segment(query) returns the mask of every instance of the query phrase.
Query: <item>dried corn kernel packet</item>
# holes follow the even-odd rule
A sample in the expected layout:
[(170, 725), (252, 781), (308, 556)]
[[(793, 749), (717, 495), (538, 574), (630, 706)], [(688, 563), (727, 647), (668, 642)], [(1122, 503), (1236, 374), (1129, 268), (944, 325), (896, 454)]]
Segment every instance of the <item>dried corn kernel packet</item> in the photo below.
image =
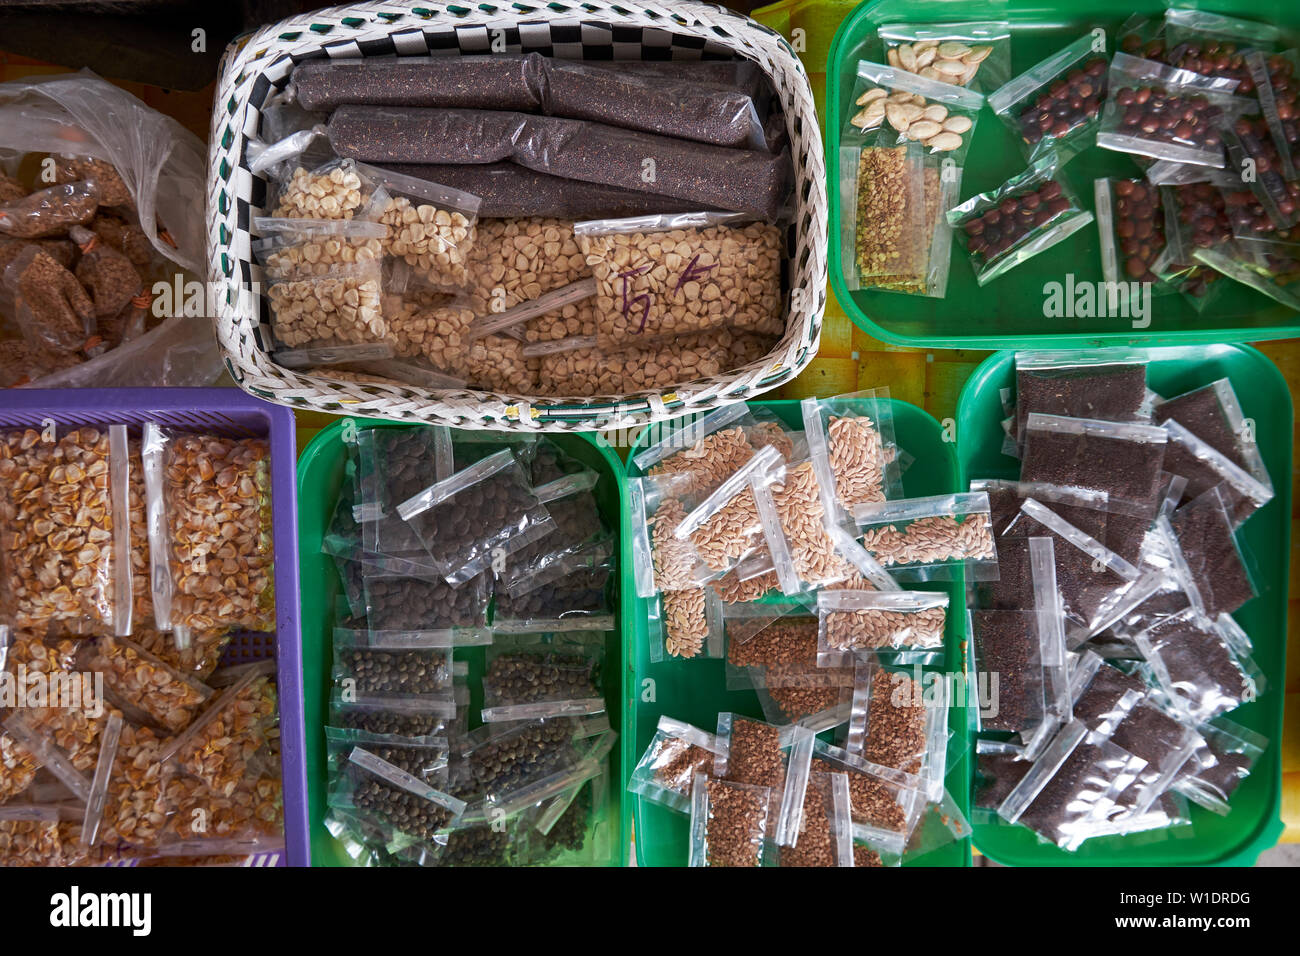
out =
[(229, 669), (214, 675), (210, 684), (223, 688), (198, 718), (182, 733), (165, 742), (159, 749), (157, 762), (165, 763), (175, 758), (181, 770), (196, 778), (215, 793), (228, 795), (244, 780), (259, 750), (273, 736), (278, 736), (278, 708), (274, 680), (276, 665), (273, 659)]
[(388, 227), (388, 234), (383, 240), (384, 251), (390, 256), (399, 257), (432, 286), (447, 289), (464, 289), (469, 283), (468, 264), (475, 241), (478, 213), (481, 203), (479, 197), (453, 188), (402, 174), (358, 164), (359, 171), (378, 182), (378, 222)]
[(853, 511), (863, 546), (887, 571), (904, 581), (931, 581), (952, 580), (955, 569), (964, 567), (967, 580), (988, 580), (997, 578), (997, 552), (993, 537), (988, 495), (984, 493), (960, 493), (856, 505)]
[[(276, 197), (270, 205), (274, 217), (301, 219), (377, 220), (383, 207), (382, 196), (376, 198), (378, 183), (370, 176), (362, 173), (355, 160), (334, 158), (311, 168), (289, 161), (283, 163), (284, 178), (279, 182)], [(308, 158), (314, 151), (309, 144), (302, 157)]]
[(675, 335), (721, 328), (778, 336), (785, 331), (784, 300), (781, 290), (783, 242), (778, 227), (762, 223), (737, 224), (744, 217), (733, 214), (690, 213), (677, 215), (581, 222), (574, 225), (575, 236), (597, 283), (596, 306), (597, 333), (628, 344), (647, 336)]
[(195, 777), (181, 772), (165, 773), (162, 802), (167, 821), (157, 843), (156, 852), (161, 857), (198, 857), (219, 854), (247, 854), (283, 851), (284, 843), (283, 787), (278, 776), (250, 774), (228, 789), (216, 790)]
[(84, 427), (41, 432), (31, 428), (0, 433), (0, 577), (0, 620), (20, 629), (79, 624), (102, 633), (130, 633), (134, 605), (130, 531), (129, 447), (125, 425), (104, 428)]
[(164, 632), (179, 627), (195, 631), (234, 627), (271, 632), (275, 627), (274, 562), (271, 520), (269, 443), (263, 438), (236, 438), (185, 432), (147, 422), (144, 429), (143, 457), (155, 622)]
[(385, 253), (383, 241), (388, 235), (388, 228), (380, 223), (364, 221), (271, 217), (255, 217), (254, 228), (262, 237), (253, 242), (252, 250), (266, 277), (271, 281), (329, 274), (339, 268), (381, 261)]
[(169, 733), (179, 733), (187, 727), (213, 694), (213, 690), (192, 676), (184, 674), (131, 640), (124, 638), (102, 637), (86, 646), (80, 658), (86, 668), (104, 677), (106, 695), (135, 723), (149, 723)]

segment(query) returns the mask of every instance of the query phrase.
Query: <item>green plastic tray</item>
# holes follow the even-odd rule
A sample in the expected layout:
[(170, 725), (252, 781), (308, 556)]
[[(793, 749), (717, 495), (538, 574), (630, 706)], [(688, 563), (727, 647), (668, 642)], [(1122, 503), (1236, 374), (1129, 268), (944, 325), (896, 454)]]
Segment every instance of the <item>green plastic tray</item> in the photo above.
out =
[[(1247, 346), (1213, 345), (1149, 349), (1148, 384), (1167, 398), (1227, 377), (1232, 383), (1248, 419), (1254, 419), (1257, 443), (1274, 484), (1277, 496), (1247, 522), (1243, 529), (1244, 543), (1260, 594), (1233, 616), (1253, 639), (1255, 660), (1266, 677), (1267, 689), (1257, 700), (1232, 712), (1229, 718), (1266, 736), (1271, 744), (1231, 801), (1232, 811), (1224, 818), (1193, 805), (1193, 832), (1189, 837), (1144, 843), (1141, 837), (1089, 840), (1073, 855), (1039, 842), (1026, 828), (975, 822), (974, 840), (980, 852), (1008, 865), (1252, 865), (1259, 853), (1275, 844), (1281, 834), (1281, 742), (1284, 699), (1292, 472), (1293, 417), (1290, 393), (1280, 372), (1261, 352)], [(957, 421), (958, 451), (963, 484), (974, 478), (1015, 478), (1020, 463), (1001, 454), (1003, 412), (998, 390), (1014, 386), (1014, 352), (1006, 351), (991, 356), (971, 375), (960, 396)]]
[[(947, 297), (935, 299), (877, 291), (847, 291), (842, 261), (853, 256), (840, 242), (841, 203), (853, 198), (841, 195), (839, 168), (840, 131), (851, 112), (856, 65), (860, 59), (884, 60), (875, 37), (879, 23), (1001, 18), (987, 0), (919, 4), (914, 0), (867, 0), (842, 22), (828, 56), (825, 125), (829, 182), (830, 277), (836, 297), (849, 317), (868, 334), (893, 344), (937, 348), (1053, 348), (1110, 344), (1174, 345), (1265, 340), (1300, 336), (1300, 314), (1227, 279), (1223, 295), (1199, 314), (1180, 295), (1153, 296), (1149, 327), (1138, 329), (1125, 318), (1049, 318), (1044, 315), (1045, 283), (1062, 282), (1070, 271), (1077, 282), (1101, 281), (1098, 229), (1090, 226), (980, 289), (963, 249), (954, 241)], [(1165, 5), (1158, 0), (1096, 0), (1092, 2), (1009, 0), (1004, 17), (1012, 23), (1012, 75), (1019, 74), (1096, 25), (1111, 31), (1134, 12), (1160, 18)], [(1025, 165), (1015, 137), (987, 107), (980, 115), (960, 190), (962, 200), (1001, 184)], [(1139, 177), (1140, 171), (1127, 155), (1093, 147), (1069, 163), (1064, 173), (1086, 207), (1093, 209), (1093, 179), (1104, 176)], [(1216, 12), (1273, 22), (1290, 31), (1285, 46), (1296, 46), (1300, 6), (1291, 0), (1216, 0), (1204, 6)]]
[[(623, 533), (623, 580), (624, 656), (628, 666), (627, 711), (623, 725), (629, 730), (621, 740), (624, 784), (653, 736), (659, 717), (666, 714), (712, 731), (720, 711), (732, 711), (762, 718), (762, 710), (753, 691), (727, 692), (723, 660), (649, 662), (648, 601), (637, 597), (632, 577), (631, 538)], [(917, 458), (903, 476), (904, 492), (911, 497), (955, 491), (958, 479), (953, 444), (946, 440), (938, 422), (921, 409), (906, 402), (891, 402), (898, 445)], [(625, 786), (623, 816), (628, 823), (635, 817), (637, 861), (642, 866), (685, 866), (688, 853), (688, 817), (628, 793)], [(950, 712), (948, 787), (965, 813), (969, 789), (967, 709), (956, 705)], [(970, 839), (946, 846), (915, 861), (918, 866), (970, 866)], [(964, 615), (951, 614), (945, 642), (949, 672), (963, 668)], [(753, 403), (773, 411), (792, 428), (803, 429), (798, 401), (772, 401)], [(956, 582), (941, 587), (949, 593), (954, 608), (964, 607), (963, 584)], [(624, 528), (629, 526), (630, 516), (625, 509)], [(640, 473), (629, 463), (632, 476)]]
[[(343, 476), (345, 453), (342, 431), (350, 422), (361, 428), (373, 425), (400, 428), (411, 426), (368, 419), (340, 419), (326, 426), (302, 452), (298, 466), (299, 530), (301, 585), (302, 640), (311, 862), (315, 866), (342, 866), (350, 863), (340, 846), (323, 827), (327, 793), (324, 731), (328, 714), (329, 674), (332, 662), (331, 626), (335, 596), (341, 586), (331, 558), (320, 550)], [(604, 519), (611, 528), (617, 528), (626, 504), (621, 501), (623, 465), (612, 450), (583, 434), (553, 434), (546, 438), (601, 475), (593, 492)], [(592, 837), (607, 849), (601, 865), (613, 866), (626, 865), (628, 856), (627, 828), (621, 819), (622, 805), (616, 793), (611, 796)], [(612, 727), (621, 732), (623, 655), (618, 626), (607, 638), (605, 664), (607, 708)], [(476, 714), (481, 704), (481, 684), (473, 678), (481, 674), (483, 648), (459, 648), (456, 658), (469, 661), (472, 693), (471, 706)], [(617, 747), (610, 759), (614, 782), (619, 781)], [(622, 612), (617, 595), (612, 597), (617, 626), (621, 624)], [(555, 865), (564, 865), (565, 857), (560, 857)]]

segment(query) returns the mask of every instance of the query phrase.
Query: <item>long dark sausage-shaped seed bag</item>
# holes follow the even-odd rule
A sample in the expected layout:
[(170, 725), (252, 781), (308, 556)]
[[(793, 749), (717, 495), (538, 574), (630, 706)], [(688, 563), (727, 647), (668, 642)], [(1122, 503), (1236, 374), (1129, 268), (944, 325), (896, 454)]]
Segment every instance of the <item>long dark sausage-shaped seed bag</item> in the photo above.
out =
[(484, 164), (509, 160), (533, 170), (563, 177), (694, 201), (705, 207), (742, 212), (768, 220), (776, 220), (786, 199), (791, 174), (789, 156), (726, 148), (622, 129), (600, 123), (502, 111), (342, 106), (333, 113), (328, 127), (331, 144), (340, 155), (373, 163), (455, 163)]

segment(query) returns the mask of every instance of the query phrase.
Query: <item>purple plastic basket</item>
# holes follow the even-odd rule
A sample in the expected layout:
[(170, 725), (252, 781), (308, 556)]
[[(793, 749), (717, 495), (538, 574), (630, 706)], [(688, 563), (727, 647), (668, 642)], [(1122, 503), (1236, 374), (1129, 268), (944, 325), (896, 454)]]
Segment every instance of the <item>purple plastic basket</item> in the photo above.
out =
[(298, 568), (295, 423), (291, 411), (253, 397), (233, 388), (131, 388), (125, 389), (43, 390), (12, 389), (0, 392), (0, 428), (41, 427), (51, 418), (60, 426), (127, 424), (136, 433), (147, 420), (178, 428), (235, 436), (253, 434), (267, 438), (270, 444), (277, 629), (275, 635), (253, 634), (236, 635), (226, 655), (232, 663), (275, 656), (277, 663), (286, 846), (283, 861), (292, 867), (309, 865), (307, 799)]

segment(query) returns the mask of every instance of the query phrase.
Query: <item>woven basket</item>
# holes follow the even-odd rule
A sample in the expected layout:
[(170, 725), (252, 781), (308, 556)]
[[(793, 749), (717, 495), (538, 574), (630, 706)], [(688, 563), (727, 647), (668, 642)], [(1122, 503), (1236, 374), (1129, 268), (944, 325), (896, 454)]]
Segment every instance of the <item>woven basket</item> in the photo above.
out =
[(782, 37), (749, 19), (710, 4), (679, 2), (642, 3), (631, 9), (604, 2), (462, 6), (417, 0), (410, 2), (366, 3), (320, 10), (264, 28), (225, 52), (213, 114), (208, 199), (209, 277), (215, 289), (245, 288), (252, 280), (250, 222), (264, 210), (267, 182), (249, 171), (245, 158), (245, 140), (260, 131), (262, 105), (287, 83), (295, 63), (311, 58), (484, 53), (503, 36), (508, 53), (536, 52), (566, 59), (749, 59), (769, 76), (786, 118), (796, 184), (792, 251), (788, 263), (789, 288), (805, 292), (791, 299), (784, 338), (763, 361), (664, 393), (639, 393), (612, 399), (560, 399), (472, 390), (442, 390), (335, 382), (280, 367), (269, 359), (270, 328), (262, 322), (256, 298), (220, 293), (216, 334), (230, 374), (243, 389), (268, 400), (296, 408), (481, 429), (572, 431), (627, 428), (748, 399), (793, 379), (815, 355), (820, 335), (827, 275), (827, 214), (824, 157), (810, 84), (797, 57)]

